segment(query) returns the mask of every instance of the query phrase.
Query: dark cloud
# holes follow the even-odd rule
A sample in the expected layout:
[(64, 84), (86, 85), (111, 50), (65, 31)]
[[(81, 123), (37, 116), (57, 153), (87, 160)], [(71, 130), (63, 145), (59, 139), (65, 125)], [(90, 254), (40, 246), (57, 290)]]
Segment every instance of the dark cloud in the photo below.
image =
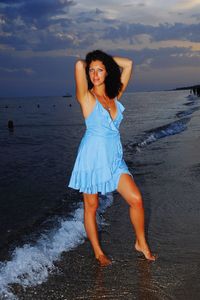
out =
[(104, 13), (104, 11), (99, 9), (100, 8), (96, 8), (96, 11), (95, 9), (96, 14), (98, 14), (99, 15)]
[[(68, 10), (71, 6), (75, 5), (75, 1), (65, 0), (29, 0), (25, 1), (13, 1), (16, 5), (8, 5), (1, 7), (4, 13), (1, 17), (2, 20), (1, 25), (1, 31), (5, 33), (1, 37), (1, 43), (5, 45), (13, 48), (18, 51), (22, 50), (45, 51), (59, 50), (76, 47), (76, 49), (87, 47), (93, 44), (98, 38), (96, 35), (96, 30), (94, 26), (90, 27), (88, 31), (86, 28), (89, 22), (98, 22), (103, 14), (103, 11), (97, 8), (87, 12), (78, 13), (75, 19), (70, 16)], [(79, 24), (84, 23), (82, 27)]]
[(135, 36), (141, 34), (147, 34), (151, 36), (153, 26), (140, 24), (139, 23), (129, 24), (124, 23), (117, 26), (116, 27), (116, 23), (114, 27), (112, 26), (108, 27), (106, 31), (103, 35), (103, 38), (108, 39), (112, 39), (110, 40), (115, 41), (118, 39), (128, 39), (131, 44), (138, 43), (134, 41)]
[[(73, 0), (28, 0), (26, 1), (14, 1), (10, 5), (2, 6), (0, 3), (1, 12), (5, 15), (8, 20), (19, 18), (27, 25), (25, 26), (35, 25), (39, 27), (39, 28), (47, 26), (53, 22), (54, 24), (57, 21), (53, 20), (51, 18), (67, 12), (70, 7), (76, 4)], [(60, 20), (58, 16), (57, 22)], [(14, 4), (16, 5), (11, 5)]]
[[(167, 48), (151, 49), (146, 48), (141, 50), (118, 50), (117, 53), (123, 56), (132, 58), (135, 63), (136, 67), (148, 68), (149, 70), (153, 70), (157, 69), (163, 70), (171, 68), (184, 66), (185, 68), (190, 67), (195, 67), (200, 66), (200, 51), (194, 53), (190, 48), (176, 47), (165, 47)], [(114, 52), (110, 54), (117, 55)]]
[(10, 5), (11, 4), (16, 4), (14, 5), (19, 4), (20, 4), (24, 2), (24, 0), (1, 0), (1, 3), (0, 4), (6, 4)]
[(83, 23), (95, 22), (99, 22), (99, 20), (103, 18), (104, 12), (101, 10), (97, 8), (96, 9), (88, 11), (78, 13), (76, 17), (76, 21), (78, 24)]
[(1, 37), (1, 43), (14, 48), (17, 50), (25, 50), (30, 49), (35, 51), (39, 51), (61, 49), (72, 46), (74, 42), (73, 38), (74, 37), (68, 34), (68, 29), (74, 21), (69, 17), (64, 18), (63, 15), (72, 5), (76, 5), (74, 1), (66, 0), (30, 0), (26, 1), (13, 1), (12, 4), (8, 1), (4, 1), (4, 3), (9, 3), (9, 5), (0, 5), (2, 13), (1, 18), (1, 31), (4, 33)]
[(199, 21), (200, 21), (200, 13), (196, 13), (196, 14), (191, 15), (191, 17)]
[(72, 4), (74, 2), (70, 1), (63, 2), (59, 1), (45, 0), (32, 0), (34, 1), (30, 1), (24, 2), (24, 3), (21, 7), (20, 5), (19, 11), (20, 15), (24, 18), (35, 18), (48, 17), (58, 13), (63, 13), (63, 8), (65, 8)]
[(162, 24), (160, 25), (156, 28), (155, 29), (152, 34), (153, 38), (157, 41), (174, 39), (172, 40), (185, 40), (193, 42), (199, 42), (200, 40), (200, 34), (199, 36), (200, 28), (200, 23), (196, 24), (175, 23), (174, 25), (166, 24)]
[(65, 32), (59, 33), (54, 32), (52, 33), (47, 31), (30, 30), (26, 28), (22, 33), (18, 33), (10, 35), (6, 35), (1, 37), (1, 43), (12, 47), (16, 50), (26, 50), (41, 51), (58, 50), (65, 49), (68, 47), (72, 47), (74, 43), (74, 41), (73, 37), (68, 36)]
[(180, 23), (170, 24), (166, 23), (157, 25), (159, 26), (146, 25), (138, 23), (126, 24), (128, 23), (122, 23), (117, 26), (116, 25), (113, 27), (111, 26), (108, 28), (103, 36), (105, 39), (109, 39), (114, 40), (121, 38), (129, 39), (132, 43), (135, 35), (143, 34), (147, 34), (151, 37), (152, 41), (175, 40), (185, 40), (193, 42), (200, 42), (200, 36), (199, 34), (200, 30), (200, 23), (196, 24), (188, 24)]

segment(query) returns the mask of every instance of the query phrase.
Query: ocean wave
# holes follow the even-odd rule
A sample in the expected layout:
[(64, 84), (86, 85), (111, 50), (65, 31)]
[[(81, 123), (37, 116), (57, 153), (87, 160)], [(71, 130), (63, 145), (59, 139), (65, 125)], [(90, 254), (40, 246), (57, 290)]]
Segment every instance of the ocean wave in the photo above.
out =
[(193, 107), (193, 108), (183, 111), (178, 112), (176, 115), (178, 118), (184, 117), (192, 114), (196, 111), (200, 109), (200, 107)]
[(145, 134), (140, 142), (128, 145), (128, 148), (133, 150), (134, 148), (136, 151), (140, 151), (140, 149), (162, 138), (177, 134), (181, 133), (182, 131), (186, 130), (187, 126), (187, 124), (189, 121), (191, 119), (186, 117), (179, 120), (165, 125), (145, 132)]
[[(73, 249), (84, 242), (86, 238), (85, 227), (84, 229), (83, 205), (81, 202), (79, 206), (71, 216), (64, 220), (60, 220), (59, 227), (53, 229), (47, 233), (41, 235), (34, 245), (26, 244), (22, 247), (17, 247), (13, 252), (10, 261), (0, 262), (0, 295), (1, 299), (9, 299), (11, 300), (18, 299), (15, 295), (12, 289), (12, 284), (19, 284), (24, 288), (37, 285), (46, 281), (50, 273), (56, 269), (54, 263), (59, 260), (62, 253)], [(109, 193), (105, 196), (100, 196), (100, 202), (97, 214), (97, 222), (100, 230), (105, 224), (105, 221), (102, 215), (113, 202), (113, 198), (112, 193)]]
[(189, 95), (185, 97), (189, 100), (195, 100), (200, 98), (196, 95), (190, 94)]

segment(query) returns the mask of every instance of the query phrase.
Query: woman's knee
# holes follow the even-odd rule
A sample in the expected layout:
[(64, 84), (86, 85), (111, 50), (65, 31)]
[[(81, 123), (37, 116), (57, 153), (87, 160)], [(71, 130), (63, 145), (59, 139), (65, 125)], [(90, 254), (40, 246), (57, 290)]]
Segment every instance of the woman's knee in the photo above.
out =
[(96, 211), (98, 208), (98, 197), (90, 195), (91, 196), (85, 195), (84, 196), (84, 208), (86, 212), (96, 212)]
[(132, 192), (129, 198), (129, 201), (128, 202), (131, 207), (137, 208), (141, 208), (143, 207), (143, 203), (142, 196), (139, 190)]
[(96, 212), (98, 208), (98, 204), (96, 203), (88, 203), (87, 200), (84, 204), (84, 208), (86, 212)]

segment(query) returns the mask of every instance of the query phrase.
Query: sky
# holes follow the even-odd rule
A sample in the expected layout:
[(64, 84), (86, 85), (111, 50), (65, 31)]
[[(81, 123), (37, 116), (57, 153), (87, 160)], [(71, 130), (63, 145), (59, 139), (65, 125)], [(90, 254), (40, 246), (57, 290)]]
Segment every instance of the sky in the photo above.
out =
[(68, 93), (74, 94), (74, 63), (79, 58), (84, 58), (89, 51), (100, 49), (114, 55), (128, 57), (134, 61), (134, 69), (127, 91), (132, 92), (172, 89), (181, 86), (200, 84), (200, 0), (123, 0), (103, 0), (99, 1), (93, 0), (0, 0), (0, 96), (53, 96)]

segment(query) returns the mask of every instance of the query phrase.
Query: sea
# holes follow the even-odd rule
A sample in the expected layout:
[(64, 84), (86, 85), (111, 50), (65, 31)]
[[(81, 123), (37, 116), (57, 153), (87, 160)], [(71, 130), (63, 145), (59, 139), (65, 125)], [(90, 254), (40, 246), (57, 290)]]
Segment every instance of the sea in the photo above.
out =
[(0, 299), (137, 299), (141, 300), (150, 299), (200, 299), (200, 241), (199, 237), (200, 215), (200, 98), (185, 91), (158, 91), (154, 92), (126, 93), (121, 100), (125, 108), (123, 121), (120, 128), (125, 160), (142, 193), (144, 200), (147, 236), (153, 252), (159, 256), (155, 263), (150, 263), (134, 253), (134, 235), (128, 216), (128, 207), (116, 191), (100, 197), (100, 203), (97, 218), (101, 242), (107, 253), (113, 260), (113, 264), (102, 270), (96, 262), (84, 230), (82, 194), (67, 187), (80, 142), (85, 130), (85, 126), (80, 107), (74, 97), (32, 97), (0, 98)]

